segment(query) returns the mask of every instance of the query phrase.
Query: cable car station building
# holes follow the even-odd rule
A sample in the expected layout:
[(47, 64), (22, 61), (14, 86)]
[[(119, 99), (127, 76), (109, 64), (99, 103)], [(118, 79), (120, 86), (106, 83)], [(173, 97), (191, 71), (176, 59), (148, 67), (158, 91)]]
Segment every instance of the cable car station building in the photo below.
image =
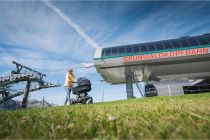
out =
[(210, 33), (201, 35), (189, 37), (184, 37), (173, 39), (158, 41), (143, 43), (120, 46), (115, 47), (111, 47), (100, 49), (96, 49), (94, 59), (94, 63), (98, 73), (100, 73), (104, 80), (109, 83), (114, 84), (126, 83), (127, 97), (130, 98), (134, 97), (133, 94), (133, 88), (132, 83), (152, 81), (159, 81), (165, 79), (173, 80), (182, 79), (187, 79), (191, 80), (202, 79), (209, 81), (210, 77)]

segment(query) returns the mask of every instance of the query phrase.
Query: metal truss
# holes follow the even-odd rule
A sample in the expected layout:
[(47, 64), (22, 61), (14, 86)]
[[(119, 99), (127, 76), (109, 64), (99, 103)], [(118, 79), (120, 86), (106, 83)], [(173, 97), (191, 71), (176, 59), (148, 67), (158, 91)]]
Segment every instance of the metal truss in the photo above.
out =
[[(61, 85), (59, 84), (53, 84), (49, 82), (44, 81), (43, 78), (47, 76), (46, 75), (42, 73), (25, 66), (14, 61), (12, 63), (16, 65), (16, 70), (13, 71), (12, 70), (10, 75), (2, 77), (0, 77), (0, 103), (3, 103), (15, 97), (22, 95), (24, 95), (22, 102), (22, 108), (26, 108), (27, 107), (27, 103), (29, 94), (29, 92), (39, 91), (38, 90), (49, 88), (58, 87)], [(21, 83), (22, 82), (26, 82), (26, 84), (25, 89), (23, 89), (20, 91), (12, 92), (11, 87), (15, 84)], [(32, 84), (33, 84), (37, 85), (33, 87)]]

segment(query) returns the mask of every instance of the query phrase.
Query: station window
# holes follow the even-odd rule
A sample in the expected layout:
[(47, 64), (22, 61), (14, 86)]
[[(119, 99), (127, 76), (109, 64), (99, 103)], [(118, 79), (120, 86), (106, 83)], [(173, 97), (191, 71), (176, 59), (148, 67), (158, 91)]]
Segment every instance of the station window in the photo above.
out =
[(190, 47), (190, 45), (187, 40), (183, 39), (184, 40), (180, 40), (181, 43), (183, 47)]
[(111, 48), (106, 48), (105, 51), (105, 56), (110, 56), (111, 54)]
[(156, 42), (155, 45), (156, 45), (156, 49), (159, 50), (164, 50), (164, 47), (161, 42)]
[(207, 45), (208, 44), (207, 40), (204, 40), (206, 39), (202, 37), (198, 37), (197, 39), (201, 45)]
[(147, 45), (145, 44), (141, 44), (140, 46), (141, 52), (147, 52), (148, 50)]
[(196, 46), (200, 44), (194, 39), (192, 38), (188, 40), (190, 42), (191, 46)]
[(119, 54), (125, 54), (125, 47), (119, 47)]
[(165, 47), (165, 49), (172, 49), (173, 48), (170, 43), (169, 41), (164, 41), (163, 44)]
[(209, 45), (210, 43), (210, 35), (206, 35), (205, 37), (207, 41), (208, 40)]
[(171, 40), (171, 45), (172, 43), (173, 48), (180, 48), (181, 46), (178, 40)]
[(118, 55), (118, 47), (114, 47), (116, 48), (112, 48), (112, 55)]
[(131, 46), (127, 46), (126, 49), (126, 54), (129, 54), (133, 52), (133, 51)]
[(102, 52), (102, 57), (105, 56), (105, 49), (103, 49)]
[(156, 49), (154, 43), (148, 43), (148, 50), (151, 51), (156, 51)]
[(140, 52), (140, 48), (139, 45), (135, 45), (134, 47), (133, 45), (133, 52), (135, 53), (139, 53)]

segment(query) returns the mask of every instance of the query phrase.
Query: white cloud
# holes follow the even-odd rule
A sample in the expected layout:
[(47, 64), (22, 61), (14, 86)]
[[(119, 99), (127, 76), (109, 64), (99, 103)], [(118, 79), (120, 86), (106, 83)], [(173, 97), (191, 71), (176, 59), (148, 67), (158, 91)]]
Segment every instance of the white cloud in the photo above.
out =
[[(20, 48), (14, 48), (10, 47), (0, 48), (0, 64), (12, 67), (15, 67), (10, 63), (14, 60), (28, 66), (47, 73), (50, 80), (59, 80), (63, 84), (65, 77), (65, 71), (59, 70), (54, 72), (53, 70), (77, 66), (82, 62), (88, 62), (92, 61), (93, 53), (94, 49), (69, 26), (60, 17), (50, 10), (40, 1), (22, 2), (9, 1), (9, 2), (0, 2), (0, 42), (14, 46), (18, 46)], [(132, 14), (126, 14), (132, 12), (133, 5), (126, 1), (124, 5), (119, 3), (111, 9), (105, 4), (100, 4), (93, 7), (89, 7), (90, 5), (82, 6), (79, 4), (71, 4), (75, 2), (72, 2), (67, 6), (65, 5), (65, 1), (62, 2), (55, 2), (56, 6), (57, 6), (76, 23), (94, 40), (102, 47), (136, 43), (177, 37), (191, 33), (195, 35), (207, 31), (209, 26), (202, 30), (199, 29), (205, 24), (208, 24), (210, 20), (210, 16), (202, 16), (206, 12), (204, 7), (206, 3), (191, 3), (180, 3), (177, 7), (176, 2), (164, 7), (160, 7), (158, 11), (153, 11), (144, 7), (144, 5), (139, 6), (139, 10), (145, 11), (143, 10), (149, 11), (147, 15), (134, 21), (132, 21)], [(36, 98), (44, 96), (49, 97), (50, 102), (56, 102), (63, 103), (62, 101), (65, 96), (65, 91), (61, 88), (49, 90), (37, 93), (34, 93), (32, 97)], [(106, 91), (105, 100), (126, 99), (125, 88), (118, 86), (103, 85)], [(90, 78), (93, 83), (98, 82), (101, 78), (96, 72), (95, 68), (89, 69), (76, 69), (75, 71), (76, 77), (84, 76)], [(102, 91), (101, 84), (93, 84), (93, 89), (92, 94), (96, 100), (101, 100), (101, 95)], [(190, 20), (200, 16), (199, 20)], [(197, 28), (198, 30), (192, 31)], [(125, 17), (129, 15), (130, 17)]]
[[(37, 2), (8, 2), (3, 5), (0, 11), (3, 16), (0, 20), (5, 22), (0, 22), (1, 33), (3, 37), (0, 38), (0, 42), (7, 42), (16, 46), (19, 46), (30, 49), (37, 49), (42, 50), (48, 53), (52, 53), (65, 56), (79, 60), (89, 59), (90, 61), (93, 54), (93, 49), (89, 48), (87, 43), (58, 16), (48, 9), (43, 3)], [(86, 55), (83, 55), (85, 51)], [(7, 7), (7, 9), (4, 8)]]

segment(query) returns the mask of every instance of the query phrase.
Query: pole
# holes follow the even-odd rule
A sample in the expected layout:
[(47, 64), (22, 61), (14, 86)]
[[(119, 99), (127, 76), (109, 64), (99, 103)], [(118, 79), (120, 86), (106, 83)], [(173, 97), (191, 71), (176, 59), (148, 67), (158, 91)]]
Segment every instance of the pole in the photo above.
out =
[(30, 88), (31, 82), (30, 80), (27, 80), (26, 86), (24, 92), (24, 97), (23, 98), (21, 107), (24, 108), (28, 107), (27, 106), (28, 98)]
[(168, 85), (168, 88), (169, 96), (171, 96), (171, 92), (170, 85)]
[(104, 101), (104, 90), (103, 88), (102, 100), (103, 103)]
[(44, 107), (44, 98), (43, 96), (42, 107), (43, 109)]
[(133, 91), (132, 78), (132, 77), (133, 76), (129, 75), (127, 76), (126, 77), (126, 89), (127, 95), (127, 99), (132, 98), (134, 98)]

